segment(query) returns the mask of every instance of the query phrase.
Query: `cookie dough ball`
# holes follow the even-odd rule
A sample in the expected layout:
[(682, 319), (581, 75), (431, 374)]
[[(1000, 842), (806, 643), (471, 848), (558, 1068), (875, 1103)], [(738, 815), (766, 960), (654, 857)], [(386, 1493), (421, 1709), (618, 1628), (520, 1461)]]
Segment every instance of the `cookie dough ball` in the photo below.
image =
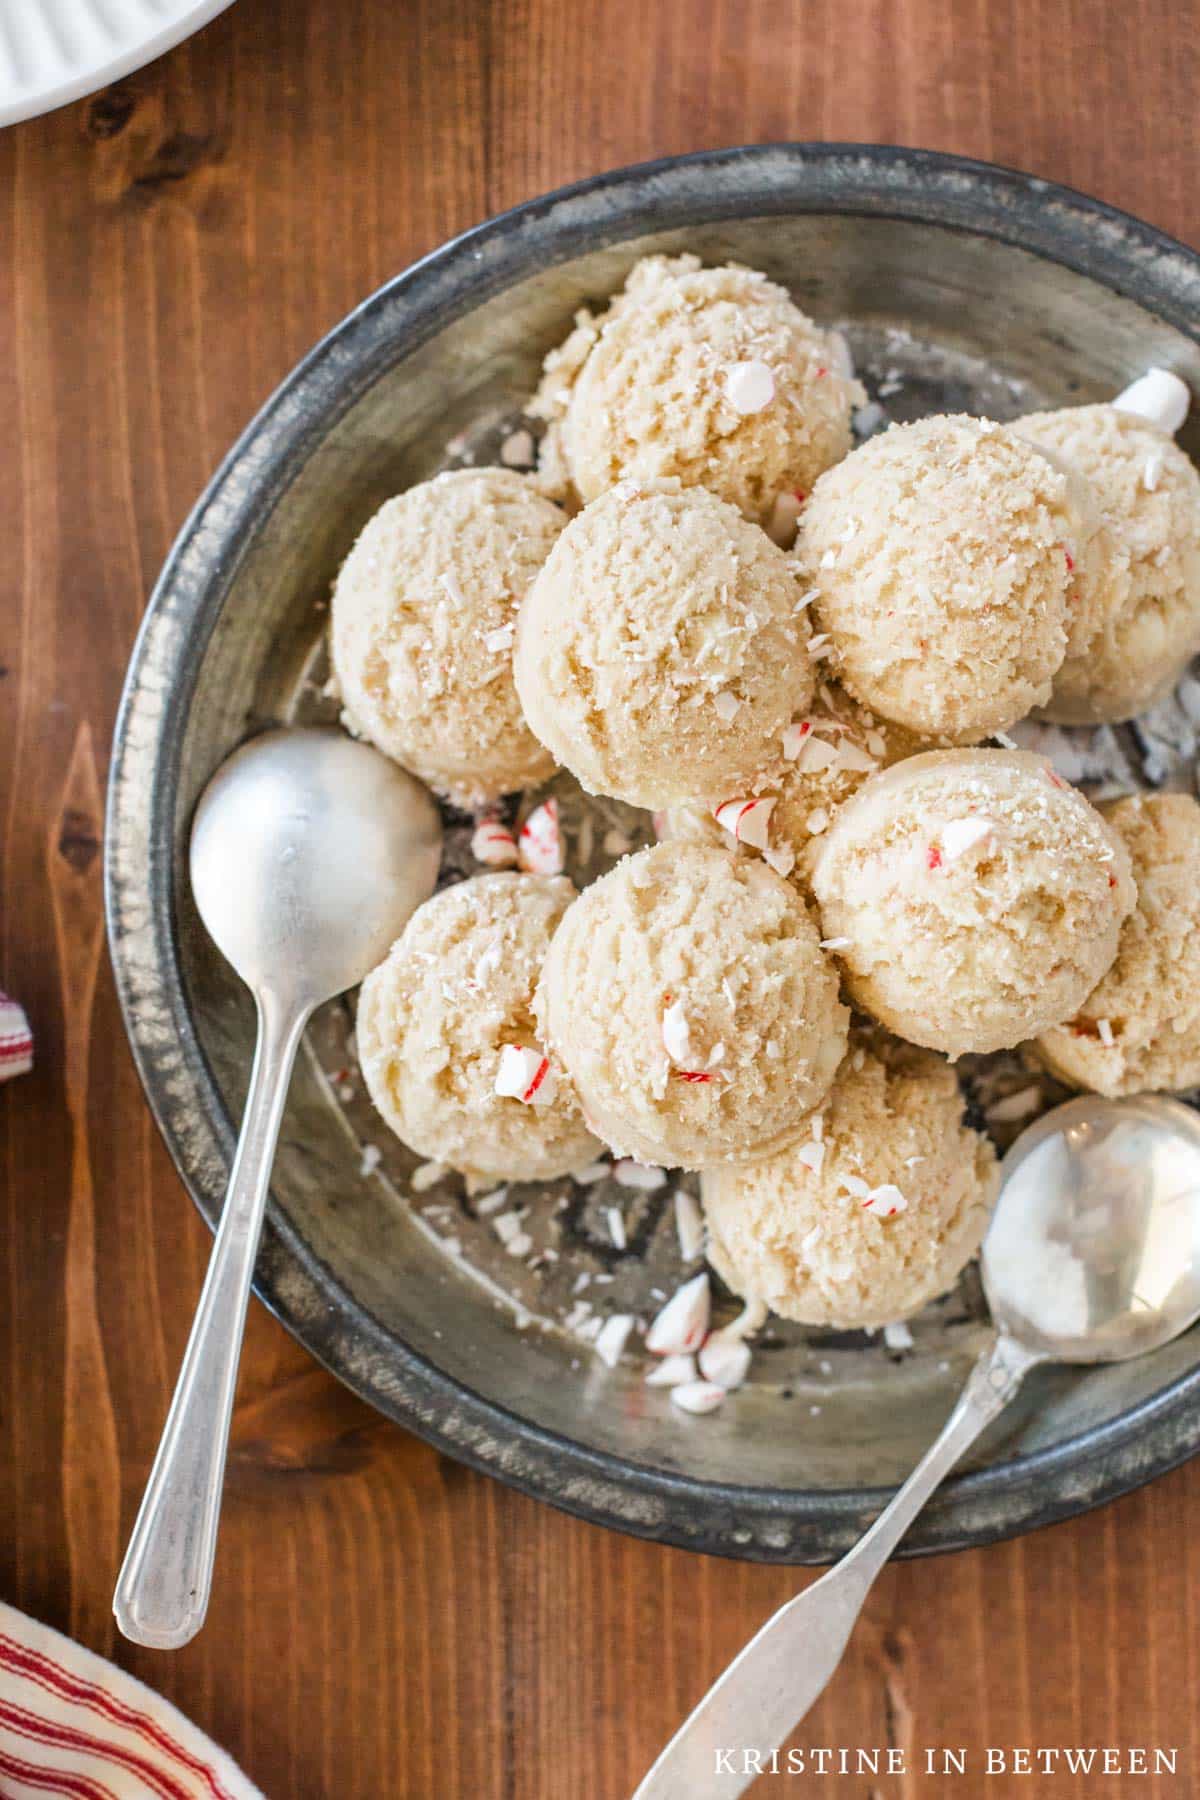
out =
[[(809, 712), (788, 727), (777, 744), (778, 756), (752, 780), (740, 807), (736, 802), (720, 807), (720, 823), (711, 808), (695, 802), (668, 809), (661, 817), (660, 836), (735, 846), (747, 854), (760, 854), (778, 871), (806, 887), (824, 834), (836, 813), (870, 775), (930, 746), (903, 728), (875, 716), (833, 683), (822, 684)], [(761, 804), (750, 810), (752, 799)]]
[(814, 689), (807, 619), (795, 610), (800, 592), (785, 554), (731, 506), (701, 489), (622, 483), (572, 520), (556, 544), (520, 611), (514, 669), (516, 685), (530, 726), (545, 746), (590, 791), (654, 809), (695, 795), (714, 802), (737, 793), (770, 754), (795, 707), (807, 705)]
[(565, 523), (564, 515), (519, 475), (499, 468), (445, 473), (387, 502), (366, 525), (338, 574), (332, 598), (331, 656), (348, 726), (441, 793), (468, 807), (548, 778), (555, 764), (524, 723), (512, 678), (512, 647), (517, 609)]
[(851, 444), (851, 411), (866, 396), (853, 378), (844, 341), (814, 325), (781, 288), (759, 273), (734, 265), (704, 269), (695, 257), (646, 258), (632, 270), (625, 290), (597, 321), (585, 313), (562, 348), (551, 355), (531, 411), (552, 422), (541, 463), (550, 481), (590, 502), (625, 477), (645, 481), (669, 476), (716, 493), (753, 520), (766, 524), (780, 495), (807, 494), (820, 473), (847, 453)]
[(1007, 727), (1050, 698), (1051, 683), (1065, 656), (1072, 544), (1082, 529), (1073, 497), (1079, 485), (1021, 437), (991, 421), (948, 415), (897, 426), (869, 440), (819, 480), (800, 520), (799, 552), (816, 596), (816, 631), (830, 634), (839, 678), (867, 707), (921, 735), (971, 742)]
[(810, 1122), (809, 1137), (752, 1168), (711, 1170), (701, 1178), (710, 1262), (735, 1293), (764, 1301), (779, 1315), (811, 1325), (847, 1328), (877, 1327), (910, 1315), (950, 1287), (979, 1246), (999, 1184), (992, 1144), (963, 1123), (963, 1101), (953, 1072), (941, 1058), (878, 1033), (856, 1033), (824, 1107)]
[(1029, 415), (1015, 428), (1080, 469), (1094, 492), (1101, 515), (1100, 554), (1085, 566), (1078, 626), (1044, 712), (1050, 719), (1065, 722), (1123, 721), (1146, 709), (1171, 688), (1189, 658), (1200, 648), (1200, 474), (1182, 450), (1158, 428), (1111, 405), (1091, 405)]
[(933, 752), (913, 757), (868, 780), (836, 817), (818, 856), (811, 883), (820, 907), (823, 939), (835, 946), (852, 999), (901, 1036), (953, 1056), (1010, 1047), (1074, 1015), (1116, 956), (1120, 928), (1136, 899), (1128, 852), (1120, 837), (1080, 793), (1032, 754), (987, 749)]
[(385, 960), (363, 982), (357, 1014), (357, 1047), (368, 1091), (387, 1124), (418, 1154), (475, 1176), (517, 1181), (555, 1178), (588, 1163), (600, 1148), (584, 1124), (578, 1100), (561, 1068), (546, 1068), (529, 1101), (496, 1088), (511, 1088), (512, 1049), (526, 1051), (530, 1087), (541, 1070), (542, 1051), (533, 1015), (533, 995), (551, 938), (575, 894), (568, 880), (505, 872), (478, 876), (442, 890), (417, 910)]
[(816, 929), (799, 894), (765, 865), (702, 845), (666, 843), (629, 856), (582, 894), (556, 932), (538, 989), (536, 1009), (545, 1042), (573, 1078), (592, 1127), (613, 1149), (648, 1163), (696, 1168), (765, 1157), (804, 1131), (805, 1115), (824, 1098), (845, 1048), (848, 1016), (839, 999), (836, 969), (819, 947)]
[(1181, 1091), (1200, 1086), (1200, 804), (1182, 794), (1143, 794), (1118, 801), (1102, 810), (1130, 852), (1138, 902), (1122, 928), (1116, 960), (1074, 1019), (1041, 1035), (1037, 1047), (1053, 1072), (1072, 1084), (1113, 1097), (1149, 1090)]

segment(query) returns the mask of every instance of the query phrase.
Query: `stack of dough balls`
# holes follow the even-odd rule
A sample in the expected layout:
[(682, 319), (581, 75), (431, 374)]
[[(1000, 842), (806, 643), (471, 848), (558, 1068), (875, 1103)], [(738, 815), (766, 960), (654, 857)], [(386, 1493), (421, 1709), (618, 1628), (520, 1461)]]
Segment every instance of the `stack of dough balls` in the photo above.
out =
[[(1070, 1083), (1111, 1095), (1200, 1085), (1200, 804), (1176, 794), (1125, 799), (1101, 809), (1005, 734), (1022, 719), (1120, 722), (1160, 698), (1200, 646), (1200, 476), (1163, 428), (1119, 402), (1037, 413), (1009, 425), (956, 414), (893, 426), (853, 449), (852, 414), (864, 397), (839, 334), (812, 322), (767, 275), (681, 256), (642, 259), (604, 310), (584, 313), (548, 359), (529, 413), (545, 426), (534, 473), (478, 468), (442, 475), (387, 502), (365, 526), (335, 582), (331, 623), (332, 670), (349, 726), (475, 817), (564, 768), (591, 794), (654, 811), (657, 845), (627, 856), (578, 896), (565, 878), (515, 870), (459, 881), (425, 903), (361, 993), (357, 1041), (370, 1093), (387, 1122), (419, 1155), (484, 1180), (544, 1180), (577, 1172), (604, 1148), (638, 1163), (700, 1171), (713, 1266), (736, 1293), (810, 1326), (874, 1327), (908, 1316), (951, 1285), (979, 1244), (998, 1183), (991, 1145), (966, 1123), (953, 1059), (1017, 1048)], [(474, 842), (515, 860), (519, 851), (496, 813)], [(1181, 384), (1159, 370), (1146, 380), (1176, 415), (1187, 400)]]

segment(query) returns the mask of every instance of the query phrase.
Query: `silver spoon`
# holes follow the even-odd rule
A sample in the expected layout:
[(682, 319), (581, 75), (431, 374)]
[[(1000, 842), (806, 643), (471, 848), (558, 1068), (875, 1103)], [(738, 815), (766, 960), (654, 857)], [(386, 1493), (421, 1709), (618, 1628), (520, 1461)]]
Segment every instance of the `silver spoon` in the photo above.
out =
[(333, 730), (275, 730), (243, 746), (218, 770), (199, 801), (191, 835), (190, 876), (198, 912), (217, 946), (254, 993), (258, 1016), (258, 1040), (239, 1141), (207, 1274), (170, 1411), (115, 1592), (114, 1613), (124, 1636), (152, 1647), (177, 1648), (198, 1633), (207, 1611), (229, 1432), (244, 1323), (274, 1153), (294, 1059), (305, 1024), (318, 1005), (359, 982), (384, 955), (416, 907), (433, 892), (440, 860), (441, 828), (437, 810), (424, 788), (376, 751)]
[(1027, 1372), (1041, 1362), (1098, 1363), (1121, 1361), (1160, 1348), (1200, 1317), (1200, 1114), (1168, 1098), (1146, 1096), (1117, 1101), (1081, 1097), (1051, 1111), (1022, 1134), (1004, 1159), (1001, 1195), (982, 1251), (983, 1282), (996, 1329), (935, 1444), (853, 1549), (827, 1575), (779, 1610), (740, 1653), (675, 1735), (638, 1788), (633, 1800), (735, 1800), (756, 1778), (737, 1753), (744, 1746), (766, 1754), (782, 1746), (832, 1678), (869, 1589), (914, 1517), (971, 1444), (1014, 1396)]

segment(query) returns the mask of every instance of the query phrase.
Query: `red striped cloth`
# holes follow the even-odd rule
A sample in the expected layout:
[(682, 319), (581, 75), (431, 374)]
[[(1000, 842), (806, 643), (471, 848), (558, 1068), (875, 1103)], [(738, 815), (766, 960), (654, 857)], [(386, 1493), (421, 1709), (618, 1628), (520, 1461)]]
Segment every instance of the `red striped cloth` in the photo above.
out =
[(165, 1700), (131, 1676), (67, 1638), (0, 1602), (0, 1795), (5, 1800), (45, 1800), (46, 1795), (74, 1800), (264, 1800), (228, 1757)]
[(32, 1036), (26, 1015), (19, 1004), (0, 991), (0, 1082), (27, 1072), (32, 1068), (33, 1056)]

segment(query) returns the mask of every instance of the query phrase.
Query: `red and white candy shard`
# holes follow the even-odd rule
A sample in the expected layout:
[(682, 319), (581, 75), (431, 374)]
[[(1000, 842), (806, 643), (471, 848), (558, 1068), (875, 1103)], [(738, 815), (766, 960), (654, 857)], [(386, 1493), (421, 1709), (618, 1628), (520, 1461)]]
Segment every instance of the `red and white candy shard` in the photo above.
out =
[(484, 819), (477, 827), (471, 839), (471, 854), (478, 861), (488, 866), (501, 867), (516, 865), (518, 859), (517, 843), (513, 833), (499, 821), (494, 819)]
[(727, 801), (715, 808), (713, 816), (718, 824), (739, 842), (764, 851), (769, 845), (769, 821), (776, 802), (772, 797), (750, 799), (740, 798)]
[(667, 1356), (651, 1368), (645, 1377), (645, 1385), (674, 1387), (697, 1379), (696, 1360), (691, 1354), (676, 1354)]
[(775, 380), (770, 367), (762, 360), (752, 359), (732, 365), (725, 372), (725, 390), (728, 401), (735, 411), (744, 416), (762, 411), (775, 397)]
[(807, 1167), (815, 1174), (820, 1175), (823, 1166), (825, 1154), (825, 1143), (814, 1139), (800, 1146), (795, 1153), (797, 1161)]
[(674, 1195), (674, 1218), (681, 1256), (686, 1263), (696, 1259), (703, 1251), (705, 1236), (703, 1217), (698, 1201), (687, 1191), (678, 1188)]
[(740, 1340), (726, 1337), (719, 1332), (711, 1335), (699, 1351), (697, 1359), (701, 1375), (708, 1381), (727, 1391), (737, 1388), (744, 1382), (750, 1366), (751, 1354), (749, 1346)]
[(518, 841), (518, 854), (521, 867), (531, 873), (549, 875), (561, 873), (564, 866), (564, 858), (557, 800), (552, 798), (536, 808), (529, 815), (520, 831)]
[(874, 1213), (882, 1217), (892, 1217), (907, 1209), (908, 1203), (906, 1196), (894, 1183), (884, 1183), (870, 1189), (861, 1202), (863, 1209)]
[(595, 1340), (594, 1347), (597, 1354), (609, 1368), (615, 1368), (623, 1352), (635, 1322), (634, 1316), (629, 1314), (614, 1314), (606, 1320)]
[(670, 1394), (671, 1402), (683, 1411), (693, 1414), (706, 1414), (716, 1410), (723, 1402), (726, 1396), (725, 1389), (707, 1381), (699, 1380), (671, 1387)]
[(782, 734), (782, 748), (785, 759), (794, 760), (798, 757), (802, 748), (813, 732), (813, 722), (808, 718), (789, 724)]
[(680, 1065), (686, 1065), (691, 1054), (690, 1029), (682, 1001), (674, 1000), (665, 1007), (661, 1024), (661, 1032), (663, 1043), (673, 1062)]
[(557, 1078), (546, 1056), (539, 1051), (516, 1045), (503, 1045), (492, 1091), (498, 1096), (515, 1098), (526, 1104), (545, 1106), (553, 1101), (557, 1088)]
[(660, 1311), (650, 1326), (645, 1342), (647, 1350), (656, 1355), (680, 1355), (697, 1352), (707, 1336), (711, 1312), (711, 1298), (708, 1274), (704, 1271), (680, 1287)]
[(1178, 431), (1186, 420), (1190, 405), (1190, 392), (1185, 383), (1172, 373), (1157, 367), (1153, 367), (1119, 393), (1112, 403), (1116, 409), (1136, 414), (1170, 435)]
[(943, 860), (955, 861), (973, 848), (993, 838), (998, 830), (997, 822), (985, 816), (952, 819), (943, 827), (940, 835)]
[(31, 1071), (33, 1064), (33, 1041), (28, 1019), (22, 1007), (8, 996), (0, 992), (0, 1082)]
[(632, 1158), (626, 1157), (614, 1162), (611, 1169), (612, 1178), (622, 1187), (647, 1191), (654, 1191), (666, 1184), (668, 1178), (665, 1168), (643, 1164)]

